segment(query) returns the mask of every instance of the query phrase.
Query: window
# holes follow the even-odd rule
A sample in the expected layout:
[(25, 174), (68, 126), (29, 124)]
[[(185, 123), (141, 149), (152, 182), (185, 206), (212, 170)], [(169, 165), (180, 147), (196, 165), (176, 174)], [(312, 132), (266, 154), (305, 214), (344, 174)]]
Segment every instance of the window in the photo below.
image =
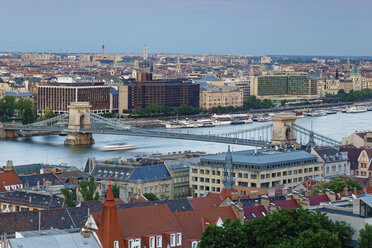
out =
[(283, 176), (287, 176), (287, 172), (285, 170), (283, 173)]
[(257, 175), (253, 174), (251, 174), (251, 179), (257, 179)]
[(197, 173), (197, 169), (193, 168), (192, 171), (192, 173)]
[(198, 178), (196, 177), (192, 177), (192, 181), (198, 181)]
[(212, 183), (215, 183), (215, 179), (212, 179)]
[(119, 248), (119, 241), (114, 241), (114, 248)]
[(265, 179), (265, 175), (261, 175), (261, 179)]
[(280, 177), (281, 176), (281, 172), (278, 172), (277, 175), (277, 177)]
[(181, 233), (177, 233), (177, 241), (176, 239), (177, 243), (177, 246), (181, 246), (182, 242), (182, 234)]
[(209, 175), (211, 173), (209, 172), (211, 171), (207, 170), (206, 169), (205, 174)]
[(216, 171), (212, 170), (212, 175), (216, 175)]
[(202, 169), (200, 169), (200, 174), (204, 174), (204, 170)]
[(217, 179), (217, 184), (220, 184), (220, 179)]
[(292, 175), (292, 171), (288, 171), (288, 175), (291, 176)]
[(141, 246), (141, 239), (136, 239), (134, 243), (133, 244), (133, 248), (140, 248)]
[(276, 173), (272, 173), (272, 178), (275, 178), (276, 177)]
[(217, 171), (217, 175), (220, 176), (221, 174), (221, 172), (219, 171)]
[(210, 179), (209, 178), (205, 178), (205, 182), (208, 183), (210, 182)]
[(308, 173), (308, 169), (306, 167), (304, 170), (304, 173)]
[(202, 176), (200, 179), (200, 182), (204, 182), (204, 178)]
[(157, 236), (156, 243), (156, 247), (162, 247), (162, 236)]
[(295, 176), (297, 174), (297, 170), (294, 170), (293, 173)]
[(134, 240), (132, 239), (128, 241), (128, 244), (129, 248), (132, 248), (133, 246)]
[(171, 234), (171, 242), (170, 246), (173, 247), (176, 245), (176, 234)]
[(248, 174), (244, 174), (244, 178), (248, 178)]
[(155, 237), (150, 237), (149, 242), (149, 248), (155, 248)]
[(193, 241), (192, 244), (192, 248), (197, 248), (198, 244), (198, 242), (197, 241)]

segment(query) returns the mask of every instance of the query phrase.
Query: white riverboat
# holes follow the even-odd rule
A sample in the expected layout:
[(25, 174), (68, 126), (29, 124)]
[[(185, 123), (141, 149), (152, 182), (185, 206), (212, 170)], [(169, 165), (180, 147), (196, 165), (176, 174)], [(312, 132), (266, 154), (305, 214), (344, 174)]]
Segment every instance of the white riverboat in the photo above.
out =
[(368, 109), (365, 107), (359, 106), (361, 107), (352, 106), (354, 107), (351, 107), (347, 109), (346, 108), (346, 113), (359, 113), (366, 112)]
[(136, 146), (131, 144), (125, 143), (114, 143), (107, 145), (100, 148), (100, 151), (106, 152), (113, 151), (119, 151), (132, 150), (137, 148)]

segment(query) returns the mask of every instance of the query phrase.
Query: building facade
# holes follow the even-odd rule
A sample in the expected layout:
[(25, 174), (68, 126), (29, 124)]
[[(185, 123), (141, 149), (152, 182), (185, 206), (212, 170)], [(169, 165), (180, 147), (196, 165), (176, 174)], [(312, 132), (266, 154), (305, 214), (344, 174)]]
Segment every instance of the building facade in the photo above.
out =
[(204, 87), (201, 89), (200, 96), (200, 108), (205, 109), (210, 109), (214, 107), (226, 107), (230, 106), (237, 107), (241, 107), (243, 104), (243, 90), (240, 89), (236, 87)]
[(262, 76), (252, 79), (250, 93), (258, 97), (262, 97), (274, 95), (317, 95), (317, 81), (305, 75), (271, 75), (269, 76)]
[[(37, 107), (38, 112), (43, 113), (47, 107), (57, 114), (68, 112), (68, 107), (71, 102), (89, 102), (92, 106), (91, 111), (98, 113), (110, 112), (110, 86), (74, 86), (63, 85), (59, 86), (38, 86), (38, 90)], [(116, 101), (112, 101), (113, 103)]]
[[(319, 162), (317, 157), (304, 151), (285, 152), (281, 152), (270, 150), (262, 150), (256, 153), (252, 150), (232, 152), (232, 157), (233, 169), (232, 176), (234, 180), (234, 186), (253, 187), (265, 188), (274, 187), (279, 185), (283, 185), (287, 187), (293, 187), (306, 180), (310, 177), (323, 177), (323, 164)], [(190, 184), (191, 188), (194, 192), (195, 196), (200, 196), (207, 192), (221, 192), (223, 185), (226, 153), (201, 158), (200, 165), (190, 165)]]
[(153, 104), (163, 106), (167, 106), (172, 108), (176, 108), (184, 106), (199, 107), (199, 95), (200, 87), (198, 84), (194, 84), (189, 81), (179, 80), (151, 80), (147, 81), (143, 81), (133, 82), (128, 88), (128, 109), (140, 109), (145, 108)]
[(348, 160), (348, 157), (347, 152), (340, 152), (334, 148), (331, 147), (327, 148), (316, 148), (312, 147), (311, 149), (311, 153), (317, 156), (319, 160), (323, 162), (324, 163), (323, 170), (324, 177), (341, 176), (350, 175), (350, 164)]

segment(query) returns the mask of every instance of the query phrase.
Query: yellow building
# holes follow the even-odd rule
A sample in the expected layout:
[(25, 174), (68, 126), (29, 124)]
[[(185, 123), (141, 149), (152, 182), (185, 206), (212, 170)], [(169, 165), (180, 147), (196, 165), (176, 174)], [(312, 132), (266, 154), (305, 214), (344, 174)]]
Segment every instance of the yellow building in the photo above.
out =
[(232, 153), (233, 172), (225, 171), (226, 157), (226, 153), (219, 154), (202, 158), (200, 164), (190, 166), (190, 184), (195, 196), (200, 196), (207, 192), (215, 192), (219, 193), (224, 187), (225, 176), (232, 176), (234, 182), (234, 186), (251, 187), (268, 188), (283, 185), (287, 187), (293, 187), (305, 181), (310, 177), (323, 177), (323, 164), (319, 162), (317, 157), (304, 151), (282, 152), (265, 149), (258, 152), (252, 150), (240, 151)]
[(225, 107), (231, 106), (236, 107), (241, 107), (243, 104), (243, 90), (240, 89), (236, 87), (206, 87), (200, 89), (200, 108), (205, 109), (210, 109), (214, 107), (220, 107), (218, 106)]

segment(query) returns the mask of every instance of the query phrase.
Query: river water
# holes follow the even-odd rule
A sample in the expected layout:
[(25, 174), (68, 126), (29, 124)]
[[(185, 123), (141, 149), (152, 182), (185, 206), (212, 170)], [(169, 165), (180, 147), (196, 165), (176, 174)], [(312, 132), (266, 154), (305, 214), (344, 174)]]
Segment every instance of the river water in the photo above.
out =
[[(195, 151), (204, 151), (208, 153), (212, 153), (223, 152), (227, 150), (227, 145), (214, 143), (181, 140), (112, 135), (94, 135), (95, 145), (84, 147), (76, 147), (64, 146), (65, 137), (56, 135), (50, 136), (40, 136), (21, 138), (11, 141), (0, 141), (0, 166), (4, 166), (7, 160), (12, 160), (15, 165), (19, 165), (35, 163), (47, 163), (56, 164), (65, 163), (83, 168), (88, 158), (93, 156), (98, 159), (112, 158), (117, 157), (126, 157), (145, 154), (175, 152), (188, 150)], [(372, 112), (365, 112), (352, 114), (341, 113), (320, 117), (304, 117), (297, 120), (296, 124), (308, 129), (310, 129), (312, 125), (315, 132), (337, 140), (341, 141), (342, 137), (348, 136), (357, 130), (371, 130)], [(268, 122), (260, 123), (255, 122), (251, 124), (228, 126), (223, 126), (204, 128), (180, 129), (171, 131), (210, 134), (219, 134), (224, 133), (257, 127), (268, 124)], [(120, 142), (127, 142), (136, 145), (138, 149), (130, 151), (106, 152), (102, 152), (98, 149), (105, 145)], [(236, 151), (246, 149), (246, 146), (233, 145), (232, 149)], [(165, 130), (165, 128), (156, 128), (155, 130)]]

